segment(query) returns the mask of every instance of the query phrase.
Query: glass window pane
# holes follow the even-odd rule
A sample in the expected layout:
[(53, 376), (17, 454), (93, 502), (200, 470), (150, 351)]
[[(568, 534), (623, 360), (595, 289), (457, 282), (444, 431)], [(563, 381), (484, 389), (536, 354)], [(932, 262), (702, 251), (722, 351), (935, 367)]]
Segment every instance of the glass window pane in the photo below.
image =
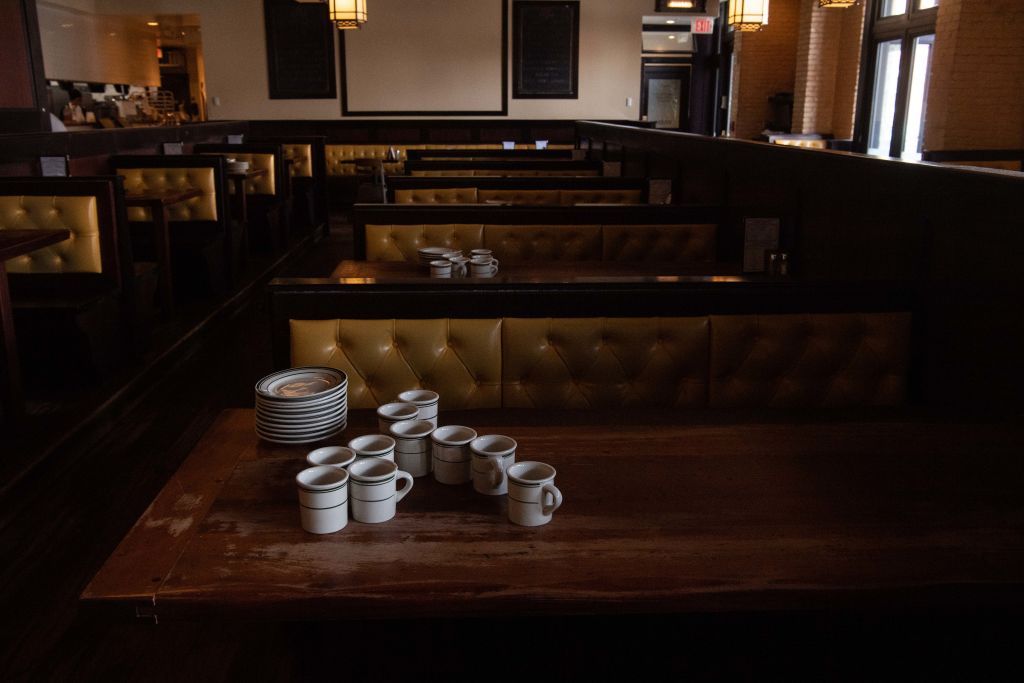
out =
[(917, 6), (919, 10), (927, 9), (937, 7), (939, 3), (939, 0), (918, 0), (918, 6)]
[(889, 155), (893, 129), (901, 53), (901, 39), (878, 43), (876, 69), (872, 96), (871, 115), (869, 130), (868, 154)]
[(905, 14), (907, 11), (907, 0), (882, 0), (881, 7), (881, 16), (886, 17)]
[(680, 128), (680, 100), (682, 88), (682, 82), (678, 79), (669, 79), (651, 78), (648, 82), (648, 119), (656, 122), (656, 128)]
[(907, 160), (921, 160), (922, 138), (929, 81), (930, 62), (935, 35), (918, 36), (913, 44), (911, 75), (903, 149), (900, 158)]

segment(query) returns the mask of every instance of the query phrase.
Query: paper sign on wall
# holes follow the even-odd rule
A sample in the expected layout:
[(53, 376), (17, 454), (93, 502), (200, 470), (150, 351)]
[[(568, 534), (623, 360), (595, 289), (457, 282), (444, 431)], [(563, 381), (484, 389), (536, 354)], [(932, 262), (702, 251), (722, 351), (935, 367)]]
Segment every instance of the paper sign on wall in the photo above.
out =
[(69, 174), (69, 161), (67, 156), (40, 156), (39, 160), (41, 175), (45, 177), (67, 177)]
[(747, 218), (744, 222), (744, 272), (765, 272), (765, 251), (777, 250), (779, 246), (780, 219), (776, 218)]

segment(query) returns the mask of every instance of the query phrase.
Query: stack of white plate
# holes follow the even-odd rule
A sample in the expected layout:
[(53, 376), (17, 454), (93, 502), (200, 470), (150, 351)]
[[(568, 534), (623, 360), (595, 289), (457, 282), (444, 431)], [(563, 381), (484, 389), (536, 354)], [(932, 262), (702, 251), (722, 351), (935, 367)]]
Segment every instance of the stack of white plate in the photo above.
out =
[(459, 251), (446, 247), (423, 247), (418, 250), (419, 266), (430, 269), (430, 262), (435, 260), (444, 259), (451, 254), (453, 255)]
[(255, 386), (256, 402), (256, 431), (262, 439), (275, 443), (288, 444), (301, 444), (314, 442), (335, 436), (347, 427), (347, 378), (344, 372), (328, 367), (298, 367), (274, 373), (260, 380)]

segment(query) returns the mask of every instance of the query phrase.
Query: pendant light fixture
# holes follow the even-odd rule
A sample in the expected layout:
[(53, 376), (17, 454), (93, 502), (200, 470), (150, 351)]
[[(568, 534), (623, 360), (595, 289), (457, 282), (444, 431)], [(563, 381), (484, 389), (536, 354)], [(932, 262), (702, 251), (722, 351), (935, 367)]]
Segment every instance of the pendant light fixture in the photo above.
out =
[(846, 8), (856, 4), (857, 0), (818, 0), (819, 7), (826, 8), (824, 7), (839, 8)]
[(359, 29), (363, 23), (367, 22), (367, 15), (366, 0), (327, 0), (329, 11), (329, 19), (340, 29)]
[(728, 23), (736, 31), (747, 32), (760, 31), (764, 25), (768, 25), (768, 18), (769, 0), (729, 0)]

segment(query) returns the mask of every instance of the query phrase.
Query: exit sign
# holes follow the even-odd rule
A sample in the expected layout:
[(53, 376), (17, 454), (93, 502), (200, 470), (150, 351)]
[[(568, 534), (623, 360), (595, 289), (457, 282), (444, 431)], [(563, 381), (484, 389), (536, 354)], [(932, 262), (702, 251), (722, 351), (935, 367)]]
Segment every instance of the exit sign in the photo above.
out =
[(694, 34), (709, 34), (713, 33), (714, 18), (708, 17), (704, 17), (702, 18), (694, 18), (691, 22), (691, 32)]

